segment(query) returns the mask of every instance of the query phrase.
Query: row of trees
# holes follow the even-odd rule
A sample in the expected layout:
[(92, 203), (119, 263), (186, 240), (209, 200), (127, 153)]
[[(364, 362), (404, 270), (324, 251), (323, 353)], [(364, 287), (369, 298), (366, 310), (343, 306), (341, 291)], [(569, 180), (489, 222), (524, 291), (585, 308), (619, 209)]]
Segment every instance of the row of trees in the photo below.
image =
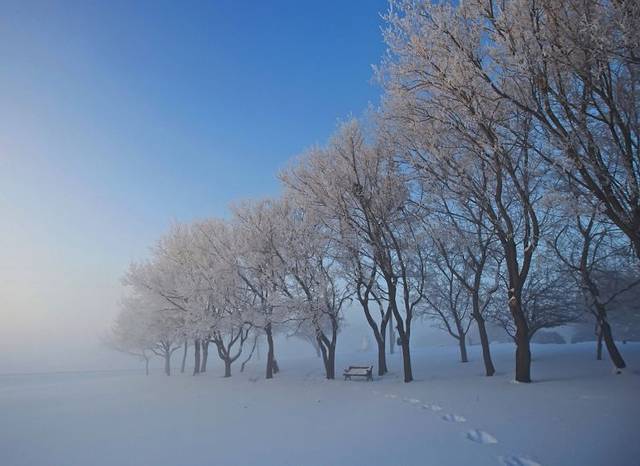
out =
[(466, 360), (465, 336), (473, 324), (479, 333), (487, 376), (495, 373), (485, 322), (499, 322), (516, 342), (515, 380), (530, 382), (530, 340), (538, 329), (561, 325), (591, 312), (613, 363), (619, 368), (626, 366), (612, 335), (609, 314), (619, 297), (637, 285), (637, 260), (640, 255), (639, 120), (640, 64), (640, 7), (636, 1), (472, 0), (452, 4), (405, 0), (391, 3), (384, 35), (388, 50), (375, 74), (385, 90), (381, 107), (362, 122), (351, 120), (342, 125), (326, 146), (310, 149), (280, 175), (285, 193), (278, 199), (236, 205), (230, 221), (212, 220), (176, 226), (156, 245), (150, 260), (132, 265), (125, 279), (131, 290), (115, 329), (120, 341), (161, 354), (167, 359), (187, 339), (205, 350), (213, 343), (229, 374), (250, 334), (264, 335), (268, 345), (266, 377), (273, 377), (275, 331), (309, 334), (322, 355), (327, 378), (335, 377), (335, 351), (343, 313), (348, 302), (361, 309), (378, 346), (378, 374), (387, 372), (385, 349), (387, 329), (393, 325), (401, 348), (405, 383), (413, 380), (410, 344), (415, 317), (434, 317), (459, 342), (462, 361)]

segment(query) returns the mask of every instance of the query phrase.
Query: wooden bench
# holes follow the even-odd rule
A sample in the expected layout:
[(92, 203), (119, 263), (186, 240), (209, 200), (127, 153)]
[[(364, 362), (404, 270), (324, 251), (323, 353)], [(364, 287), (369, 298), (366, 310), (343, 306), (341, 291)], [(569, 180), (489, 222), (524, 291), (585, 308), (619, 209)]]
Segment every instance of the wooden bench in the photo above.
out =
[(344, 376), (344, 380), (351, 380), (352, 377), (364, 377), (368, 380), (373, 380), (372, 370), (373, 372), (373, 366), (350, 366), (344, 370), (343, 374)]

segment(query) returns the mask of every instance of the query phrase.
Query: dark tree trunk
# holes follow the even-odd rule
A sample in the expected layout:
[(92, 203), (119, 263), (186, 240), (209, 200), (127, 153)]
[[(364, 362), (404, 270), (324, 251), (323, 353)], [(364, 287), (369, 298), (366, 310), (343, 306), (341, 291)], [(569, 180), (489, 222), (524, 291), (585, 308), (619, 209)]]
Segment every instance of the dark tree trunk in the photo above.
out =
[(186, 340), (185, 339), (184, 346), (183, 355), (182, 359), (181, 368), (181, 373), (183, 373), (185, 372), (186, 360), (187, 356), (188, 344)]
[(322, 355), (326, 378), (330, 380), (335, 379), (335, 347), (332, 347), (332, 345), (326, 345), (321, 341), (319, 341), (319, 344)]
[(596, 359), (598, 360), (602, 360), (603, 337), (603, 334), (602, 329), (600, 325), (597, 325), (597, 336), (596, 355)]
[(201, 345), (202, 349), (202, 357), (201, 361), (200, 372), (202, 373), (206, 372), (208, 356), (208, 352), (209, 346), (210, 341), (208, 339), (203, 341)]
[(404, 382), (408, 383), (413, 380), (410, 350), (410, 333), (409, 322), (406, 322), (407, 326), (405, 329), (405, 327), (396, 305), (394, 303), (393, 312), (396, 322), (396, 328), (398, 332), (400, 345), (402, 350), (403, 366)]
[(383, 376), (388, 371), (386, 363), (386, 354), (385, 341), (383, 340), (380, 342), (378, 342), (378, 375)]
[(268, 348), (266, 368), (266, 379), (270, 379), (273, 378), (274, 372), (274, 345), (271, 322), (265, 328), (266, 337), (267, 337)]
[(389, 330), (389, 352), (390, 354), (394, 354), (395, 350), (395, 339), (393, 321), (393, 316), (391, 313), (389, 320), (388, 326)]
[(195, 338), (194, 343), (194, 369), (193, 374), (194, 376), (200, 373), (200, 340)]
[(468, 358), (466, 344), (466, 335), (464, 331), (464, 328), (460, 319), (456, 315), (455, 321), (456, 329), (458, 333), (458, 341), (459, 345), (460, 359), (462, 363), (468, 363)]
[(401, 337), (401, 344), (403, 360), (404, 382), (407, 383), (413, 381), (411, 359), (409, 342), (406, 336)]
[(625, 362), (617, 347), (613, 338), (610, 325), (607, 321), (602, 321), (600, 324), (602, 337), (612, 362), (617, 369), (622, 369), (626, 367)]
[(358, 294), (358, 299), (366, 317), (366, 320), (371, 329), (378, 348), (378, 375), (382, 376), (387, 372), (385, 340), (386, 334), (386, 328), (391, 312), (389, 308), (382, 316), (379, 326), (376, 320), (372, 317), (369, 305), (369, 293), (368, 291), (363, 295)]
[(521, 302), (520, 293), (517, 294), (514, 292), (515, 286), (511, 285), (508, 304), (516, 329), (514, 341), (516, 345), (516, 357), (515, 380), (524, 383), (531, 383), (531, 377), (530, 372), (531, 364), (530, 339), (528, 323), (521, 306)]
[(228, 358), (224, 360), (225, 367), (225, 371), (224, 376), (226, 378), (231, 377), (231, 367), (232, 361)]
[(530, 371), (531, 361), (531, 357), (528, 334), (520, 329), (517, 329), (515, 338), (516, 348), (516, 370), (515, 381), (526, 383), (531, 383)]
[(166, 350), (164, 356), (165, 362), (164, 366), (164, 370), (166, 375), (169, 376), (171, 375), (170, 364), (171, 356), (171, 352), (168, 350)]
[(398, 332), (399, 338), (399, 342), (402, 351), (404, 383), (408, 383), (413, 380), (410, 350), (410, 330), (411, 320), (410, 315), (407, 315), (405, 320), (403, 320), (398, 309), (396, 300), (397, 292), (397, 287), (393, 279), (388, 277), (385, 277), (388, 289), (389, 306), (391, 307), (392, 315), (395, 319), (396, 323), (396, 329)]
[(484, 318), (478, 313), (475, 317), (481, 343), (486, 376), (493, 376), (495, 373), (495, 369), (493, 364), (491, 355), (490, 350), (490, 345), (487, 332)]
[(148, 376), (149, 374), (149, 358), (147, 357), (145, 357), (145, 375)]
[(460, 336), (459, 341), (460, 359), (462, 363), (467, 363), (468, 361), (467, 351), (466, 344), (466, 338), (464, 334)]
[(335, 379), (335, 347), (330, 347), (329, 350), (329, 354), (328, 375), (329, 373), (331, 379)]

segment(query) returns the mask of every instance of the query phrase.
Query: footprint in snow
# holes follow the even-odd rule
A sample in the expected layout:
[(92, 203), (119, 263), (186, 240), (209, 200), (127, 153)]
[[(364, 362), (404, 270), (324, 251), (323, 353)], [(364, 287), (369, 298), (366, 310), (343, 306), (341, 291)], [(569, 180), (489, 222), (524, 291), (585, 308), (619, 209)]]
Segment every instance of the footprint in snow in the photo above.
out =
[(502, 457), (502, 455), (499, 459), (502, 465), (507, 466), (541, 466), (541, 464), (526, 457), (510, 456)]
[(465, 435), (467, 439), (480, 444), (494, 444), (498, 443), (496, 438), (490, 434), (482, 430), (474, 429), (475, 430), (468, 431)]
[(403, 398), (403, 402), (404, 401), (411, 404), (419, 404), (420, 402), (420, 400), (419, 399), (411, 398)]
[(434, 404), (425, 404), (421, 407), (423, 407), (423, 409), (428, 409), (432, 411), (437, 412), (442, 410), (442, 407), (438, 405)]
[(442, 415), (442, 419), (446, 421), (460, 423), (466, 422), (466, 418), (462, 416), (454, 414), (447, 414), (443, 416)]

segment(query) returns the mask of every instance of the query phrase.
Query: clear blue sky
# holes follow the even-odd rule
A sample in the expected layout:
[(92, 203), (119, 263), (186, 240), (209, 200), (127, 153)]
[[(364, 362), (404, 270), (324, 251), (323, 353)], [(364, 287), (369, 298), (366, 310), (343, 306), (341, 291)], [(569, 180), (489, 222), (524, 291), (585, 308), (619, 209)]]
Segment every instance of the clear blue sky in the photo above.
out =
[[(28, 336), (52, 338), (51, 324), (74, 320), (78, 331), (94, 332), (111, 317), (120, 291), (118, 279), (130, 259), (140, 257), (171, 220), (225, 214), (228, 203), (236, 199), (277, 193), (276, 174), (288, 159), (314, 144), (325, 141), (341, 117), (361, 113), (370, 102), (376, 104), (380, 91), (372, 81), (371, 65), (378, 62), (383, 52), (380, 13), (387, 9), (386, 1), (147, 1), (0, 1), (0, 324), (13, 342)], [(70, 334), (60, 331), (60, 340)]]

